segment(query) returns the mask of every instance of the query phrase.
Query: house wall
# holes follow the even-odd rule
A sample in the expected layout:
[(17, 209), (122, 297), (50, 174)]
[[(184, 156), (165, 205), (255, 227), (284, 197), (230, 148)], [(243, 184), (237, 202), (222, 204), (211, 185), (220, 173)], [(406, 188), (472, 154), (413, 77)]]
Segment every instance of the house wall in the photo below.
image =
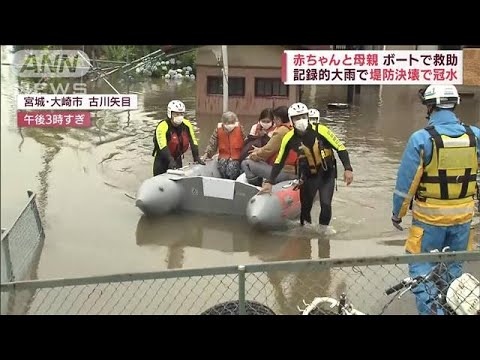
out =
[(480, 48), (464, 48), (463, 51), (463, 85), (468, 86), (480, 86)]
[[(297, 101), (297, 92), (298, 86), (289, 86), (289, 97), (255, 97), (255, 77), (276, 78), (281, 78), (281, 70), (277, 68), (231, 67), (229, 70), (229, 77), (245, 77), (245, 96), (229, 96), (228, 109), (240, 115), (259, 115), (264, 108), (283, 105), (288, 106)], [(223, 76), (221, 71), (218, 67), (197, 66), (197, 76), (196, 80), (197, 84), (197, 103), (196, 105), (197, 113), (220, 114), (223, 109), (223, 95), (207, 95), (207, 76)]]
[[(228, 109), (240, 115), (258, 116), (264, 108), (283, 105), (288, 106), (298, 100), (298, 86), (289, 86), (289, 97), (255, 97), (255, 77), (281, 78), (281, 57), (285, 47), (279, 46), (228, 46), (228, 53), (229, 77), (245, 77), (245, 96), (229, 96)], [(197, 49), (196, 68), (196, 111), (200, 114), (220, 114), (223, 110), (223, 95), (207, 95), (207, 76), (222, 76), (222, 67), (218, 63), (214, 51), (221, 52), (221, 46), (205, 46)]]
[[(245, 66), (262, 67), (272, 67), (281, 69), (281, 55), (286, 48), (282, 46), (270, 45), (240, 45), (230, 46), (227, 47), (228, 51), (228, 63), (229, 67)], [(214, 50), (221, 55), (221, 45), (213, 45), (211, 46), (204, 46), (197, 49), (196, 61), (196, 65), (217, 66), (217, 60), (213, 51)]]

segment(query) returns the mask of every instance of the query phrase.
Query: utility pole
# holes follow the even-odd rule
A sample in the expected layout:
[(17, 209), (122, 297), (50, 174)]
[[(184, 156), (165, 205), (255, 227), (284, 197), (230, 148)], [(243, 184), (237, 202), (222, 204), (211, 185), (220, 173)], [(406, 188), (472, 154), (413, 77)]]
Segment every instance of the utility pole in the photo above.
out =
[(224, 113), (229, 110), (228, 109), (228, 60), (227, 45), (223, 45), (221, 46), (222, 50), (222, 61), (223, 65), (222, 69), (223, 77), (223, 113)]

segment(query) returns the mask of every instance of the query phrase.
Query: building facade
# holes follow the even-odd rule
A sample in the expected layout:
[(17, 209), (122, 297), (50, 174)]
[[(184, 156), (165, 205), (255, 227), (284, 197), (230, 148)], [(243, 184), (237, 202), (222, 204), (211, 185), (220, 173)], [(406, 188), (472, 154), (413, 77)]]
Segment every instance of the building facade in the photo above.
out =
[[(228, 46), (228, 93), (229, 97), (228, 108), (239, 115), (248, 116), (258, 116), (264, 108), (284, 105), (287, 106), (299, 100), (299, 86), (288, 86), (283, 84), (281, 80), (281, 64), (282, 54), (286, 47), (273, 45), (257, 46)], [(196, 109), (198, 114), (221, 114), (223, 109), (223, 92), (222, 63), (217, 58), (220, 51), (220, 46), (204, 46), (197, 49), (196, 66)]]
[[(301, 48), (314, 50), (347, 49), (349, 45), (302, 45), (298, 46), (266, 45), (238, 45), (228, 47), (229, 97), (228, 108), (239, 115), (253, 117), (258, 116), (264, 108), (283, 105), (288, 106), (294, 102), (301, 101), (304, 96), (301, 86), (288, 86), (283, 84), (281, 80), (281, 61), (283, 51), (287, 49), (297, 49)], [(221, 55), (221, 46), (217, 45), (197, 47), (196, 68), (196, 113), (202, 115), (221, 114), (223, 109), (223, 84)], [(472, 46), (456, 45), (445, 46), (441, 45), (385, 45), (364, 45), (360, 47), (365, 50), (463, 50), (464, 56), (464, 63), (463, 86), (459, 86), (459, 90), (462, 94), (471, 92), (471, 87), (480, 86), (480, 49)], [(348, 86), (340, 85), (343, 95), (331, 98), (338, 102), (348, 102)]]

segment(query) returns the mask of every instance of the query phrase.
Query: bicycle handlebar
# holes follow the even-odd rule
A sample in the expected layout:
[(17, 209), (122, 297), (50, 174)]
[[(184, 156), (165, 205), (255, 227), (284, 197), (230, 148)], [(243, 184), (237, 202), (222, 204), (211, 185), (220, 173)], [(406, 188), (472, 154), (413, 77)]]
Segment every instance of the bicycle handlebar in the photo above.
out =
[(437, 264), (432, 271), (425, 275), (421, 275), (414, 278), (409, 277), (404, 279), (399, 283), (385, 290), (385, 294), (387, 295), (391, 295), (391, 294), (400, 290), (406, 287), (414, 288), (422, 282), (430, 281), (439, 270), (441, 264)]
[(387, 289), (386, 288), (385, 294), (387, 295), (391, 295), (391, 294), (400, 290), (408, 286), (412, 286), (413, 287), (417, 282), (418, 278), (413, 279), (409, 277), (404, 279), (401, 282)]
[(393, 293), (398, 291), (402, 289), (406, 286), (403, 280), (402, 282), (398, 283), (398, 284), (391, 287), (387, 289), (386, 288), (385, 294), (387, 295), (391, 295)]

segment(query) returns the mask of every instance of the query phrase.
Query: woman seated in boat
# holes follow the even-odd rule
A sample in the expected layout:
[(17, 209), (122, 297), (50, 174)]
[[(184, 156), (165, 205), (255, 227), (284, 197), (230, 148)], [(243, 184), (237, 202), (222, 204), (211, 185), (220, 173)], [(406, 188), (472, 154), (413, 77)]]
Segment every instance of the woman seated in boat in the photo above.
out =
[(217, 166), (222, 178), (234, 180), (241, 174), (240, 159), (246, 136), (243, 126), (239, 122), (237, 115), (233, 112), (229, 111), (223, 114), (221, 119), (210, 138), (208, 145), (202, 160), (211, 159), (218, 149), (218, 162)]
[(269, 108), (265, 108), (260, 114), (258, 122), (253, 125), (248, 136), (242, 151), (240, 159), (241, 163), (254, 149), (262, 147), (267, 144), (276, 128), (274, 122), (273, 109)]
[[(259, 148), (255, 148), (241, 164), (242, 170), (245, 172), (248, 183), (258, 186), (261, 186), (263, 179), (269, 177), (273, 163), (277, 156), (284, 136), (292, 129), (292, 125), (288, 116), (288, 108), (285, 106), (281, 106), (273, 110), (274, 119), (276, 126), (271, 138), (266, 145)], [(277, 178), (277, 182), (296, 179), (296, 172), (297, 156), (294, 150), (290, 151), (282, 171)]]

